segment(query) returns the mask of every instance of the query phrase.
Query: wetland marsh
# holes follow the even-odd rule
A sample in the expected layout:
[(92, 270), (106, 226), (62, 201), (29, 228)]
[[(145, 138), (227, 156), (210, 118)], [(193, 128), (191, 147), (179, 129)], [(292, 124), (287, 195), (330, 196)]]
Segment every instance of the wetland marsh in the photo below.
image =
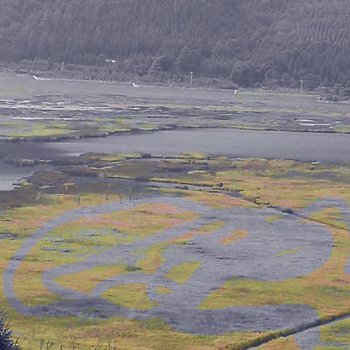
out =
[[(23, 349), (38, 349), (42, 346), (60, 349), (247, 349), (326, 350), (335, 346), (346, 349), (350, 339), (346, 328), (349, 322), (350, 224), (350, 135), (346, 134), (350, 124), (348, 105), (318, 103), (313, 96), (303, 96), (246, 92), (236, 95), (229, 91), (186, 90), (177, 88), (143, 87), (93, 82), (35, 80), (28, 76), (1, 75), (0, 94), (0, 185), (1, 307), (6, 310)], [(27, 178), (12, 190), (11, 183)]]

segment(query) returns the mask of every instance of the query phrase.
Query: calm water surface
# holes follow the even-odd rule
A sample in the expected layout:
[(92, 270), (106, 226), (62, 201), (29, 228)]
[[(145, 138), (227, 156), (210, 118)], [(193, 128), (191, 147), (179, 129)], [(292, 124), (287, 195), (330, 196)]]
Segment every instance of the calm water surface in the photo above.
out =
[(229, 129), (201, 129), (199, 130), (187, 130), (165, 131), (152, 133), (116, 135), (101, 139), (84, 139), (77, 141), (50, 144), (46, 145), (51, 152), (56, 151), (66, 154), (79, 154), (85, 152), (146, 152), (154, 155), (175, 154), (185, 152), (201, 152), (212, 155), (223, 155), (235, 157), (256, 157), (269, 158), (292, 159), (306, 161), (345, 162), (350, 161), (350, 135), (334, 134), (252, 131)]
[(150, 153), (154, 155), (176, 154), (184, 152), (200, 152), (212, 155), (224, 155), (234, 157), (252, 157), (288, 159), (307, 161), (338, 162), (350, 162), (350, 135), (282, 132), (251, 131), (219, 129), (203, 129), (199, 130), (187, 130), (165, 131), (150, 133), (116, 135), (105, 138), (73, 140), (68, 142), (42, 143), (27, 142), (23, 143), (0, 143), (0, 151), (8, 155), (0, 161), (0, 189), (11, 189), (12, 183), (23, 177), (27, 176), (35, 169), (15, 168), (4, 163), (5, 159), (18, 158), (46, 159), (67, 155), (75, 155), (88, 152), (99, 152), (106, 153), (119, 152), (123, 153), (138, 152)]

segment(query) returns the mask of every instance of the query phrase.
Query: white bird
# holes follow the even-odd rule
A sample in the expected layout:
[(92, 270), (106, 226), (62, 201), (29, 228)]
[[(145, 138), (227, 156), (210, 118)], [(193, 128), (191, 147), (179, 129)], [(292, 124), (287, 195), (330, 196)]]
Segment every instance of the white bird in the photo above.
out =
[(139, 85), (133, 82), (133, 84), (132, 82), (133, 87), (137, 88), (141, 87)]
[(42, 78), (37, 76), (33, 74), (32, 77), (36, 80), (38, 81), (51, 80), (47, 78)]

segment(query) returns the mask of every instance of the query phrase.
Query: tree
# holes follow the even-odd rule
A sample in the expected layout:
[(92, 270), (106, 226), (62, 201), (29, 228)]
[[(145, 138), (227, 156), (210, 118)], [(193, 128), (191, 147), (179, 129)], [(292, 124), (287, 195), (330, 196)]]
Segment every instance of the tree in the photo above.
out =
[(179, 55), (177, 60), (177, 64), (178, 70), (182, 73), (183, 73), (187, 74), (191, 72), (197, 73), (200, 71), (201, 65), (201, 55), (199, 51), (200, 50), (191, 50), (187, 47), (184, 47), (181, 51)]
[(142, 75), (172, 72), (187, 75), (191, 72), (213, 78), (229, 78), (231, 71), (233, 80), (252, 87), (258, 81), (266, 82), (271, 81), (288, 84), (288, 76), (292, 85), (303, 79), (307, 85), (305, 76), (309, 75), (313, 85), (325, 82), (331, 85), (341, 83), (344, 87), (349, 83), (350, 59), (350, 7), (347, 0), (212, 0), (68, 0), (0, 0), (0, 60), (14, 62), (39, 60), (51, 58), (53, 66), (57, 63), (84, 65), (98, 65), (100, 71), (104, 69), (105, 58), (112, 58), (119, 62), (112, 72), (129, 73)]
[(162, 72), (167, 72), (171, 71), (173, 67), (173, 63), (172, 59), (168, 56), (167, 55), (163, 55), (154, 59), (153, 63), (150, 69), (150, 73), (153, 74), (159, 73)]
[(20, 349), (17, 344), (17, 341), (14, 340), (12, 332), (9, 327), (7, 321), (6, 315), (4, 313), (0, 313), (0, 349), (3, 350), (18, 350)]

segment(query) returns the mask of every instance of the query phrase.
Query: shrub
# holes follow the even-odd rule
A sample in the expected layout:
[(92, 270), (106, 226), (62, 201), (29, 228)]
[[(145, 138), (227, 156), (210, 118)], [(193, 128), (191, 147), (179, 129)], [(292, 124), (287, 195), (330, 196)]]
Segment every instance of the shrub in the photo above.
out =
[(10, 329), (8, 324), (6, 315), (4, 313), (0, 313), (0, 349), (3, 350), (18, 350), (20, 349), (17, 344), (17, 340), (14, 340), (12, 330)]

